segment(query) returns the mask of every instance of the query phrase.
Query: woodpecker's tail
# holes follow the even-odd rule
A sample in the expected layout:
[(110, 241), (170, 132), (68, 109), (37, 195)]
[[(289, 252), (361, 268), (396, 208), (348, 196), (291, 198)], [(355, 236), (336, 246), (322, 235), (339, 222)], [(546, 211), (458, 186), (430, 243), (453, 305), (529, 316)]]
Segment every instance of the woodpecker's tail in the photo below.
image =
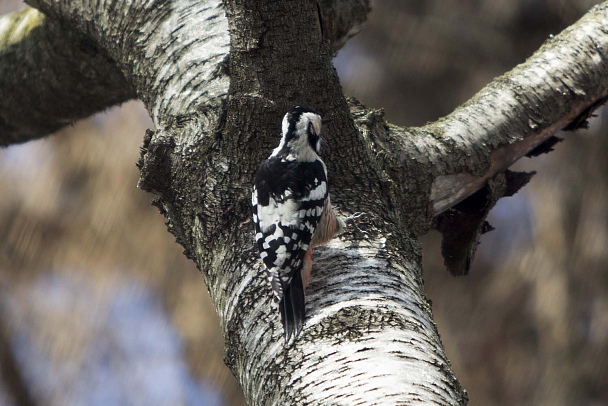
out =
[(282, 322), (284, 327), (285, 339), (286, 344), (289, 344), (291, 339), (295, 340), (298, 336), (302, 328), (305, 316), (305, 301), (304, 290), (302, 281), (301, 272), (297, 271), (290, 284), (286, 290), (279, 304)]

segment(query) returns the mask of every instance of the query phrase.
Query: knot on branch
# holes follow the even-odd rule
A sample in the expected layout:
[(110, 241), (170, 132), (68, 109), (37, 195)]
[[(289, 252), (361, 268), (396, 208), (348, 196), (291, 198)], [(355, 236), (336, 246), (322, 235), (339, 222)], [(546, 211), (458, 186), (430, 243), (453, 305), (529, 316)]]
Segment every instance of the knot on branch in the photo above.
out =
[(180, 199), (176, 197), (173, 183), (175, 167), (174, 163), (175, 157), (175, 140), (166, 131), (160, 130), (155, 131), (147, 129), (144, 137), (140, 157), (136, 165), (141, 171), (138, 186), (142, 190), (159, 195), (152, 202), (167, 219), (166, 225), (169, 232), (175, 236), (176, 242), (184, 247), (184, 256), (194, 260), (195, 258), (192, 252), (190, 239), (184, 231), (184, 226), (175, 212), (176, 208), (175, 201)]
[(366, 125), (370, 128), (377, 124), (380, 124), (386, 127), (385, 113), (383, 109), (371, 109), (362, 104), (360, 101), (350, 96), (347, 100), (351, 114), (356, 122), (358, 126)]
[(141, 153), (140, 158), (136, 164), (141, 172), (138, 183), (138, 187), (143, 190), (159, 195), (163, 197), (167, 197), (171, 195), (171, 155), (175, 146), (174, 139), (161, 130), (155, 131), (148, 129), (145, 134), (142, 146), (140, 149)]

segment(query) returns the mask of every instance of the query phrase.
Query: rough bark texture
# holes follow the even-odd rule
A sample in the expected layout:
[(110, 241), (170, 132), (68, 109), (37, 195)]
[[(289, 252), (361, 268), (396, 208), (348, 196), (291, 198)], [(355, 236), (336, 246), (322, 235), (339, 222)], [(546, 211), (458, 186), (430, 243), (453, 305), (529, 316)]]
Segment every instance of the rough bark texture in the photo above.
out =
[[(434, 217), (480, 189), (515, 161), (608, 96), (608, 3), (595, 8), (581, 21), (550, 41), (525, 63), (496, 80), (451, 115), (425, 127), (405, 129), (388, 124), (380, 113), (345, 99), (331, 63), (331, 51), (360, 25), (367, 10), (367, 3), (354, 2), (360, 11), (351, 19), (343, 2), (321, 4), (307, 0), (284, 2), (262, 1), (209, 1), (193, 4), (187, 1), (126, 2), (103, 0), (58, 3), (50, 0), (36, 0), (33, 4), (75, 35), (93, 42), (121, 74), (114, 77), (111, 88), (125, 79), (145, 103), (157, 128), (146, 135), (142, 149), (140, 186), (158, 195), (156, 204), (166, 216), (169, 229), (200, 268), (215, 305), (226, 340), (226, 361), (241, 383), (249, 404), (459, 404), (466, 403), (466, 394), (451, 371), (424, 295), (418, 236), (432, 228)], [(307, 318), (301, 338), (291, 347), (284, 346), (279, 315), (253, 246), (252, 226), (249, 219), (249, 196), (252, 178), (259, 163), (277, 143), (281, 116), (294, 104), (308, 104), (322, 111), (328, 148), (322, 153), (329, 167), (332, 199), (343, 214), (364, 211), (365, 220), (316, 254), (312, 283), (307, 294)], [(493, 202), (508, 190), (502, 176), (489, 185)], [(61, 97), (83, 97), (88, 89), (61, 86)], [(10, 36), (15, 27), (5, 26), (1, 36)], [(121, 100), (109, 98), (104, 108)], [(0, 69), (7, 69), (3, 58)]]

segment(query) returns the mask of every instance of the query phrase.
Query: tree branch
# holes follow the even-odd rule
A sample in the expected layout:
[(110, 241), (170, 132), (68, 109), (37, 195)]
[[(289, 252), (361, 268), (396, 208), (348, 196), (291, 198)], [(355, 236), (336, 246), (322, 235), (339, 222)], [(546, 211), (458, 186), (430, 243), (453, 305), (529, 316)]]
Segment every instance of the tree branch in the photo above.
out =
[[(136, 91), (137, 97), (144, 102), (155, 124), (160, 128), (173, 125), (175, 121), (184, 122), (201, 112), (204, 117), (208, 110), (217, 110), (226, 97), (229, 83), (227, 73), (222, 70), (228, 53), (229, 38), (225, 16), (219, 0), (207, 0), (194, 9), (188, 1), (155, 1), (87, 0), (59, 3), (48, 0), (36, 0), (29, 2), (49, 16), (62, 22), (73, 30), (97, 42), (112, 59)], [(221, 112), (213, 112), (219, 117)]]
[(89, 38), (78, 34), (54, 20), (46, 18), (36, 10), (28, 8), (0, 18), (0, 88), (3, 96), (0, 100), (0, 146), (23, 142), (50, 134), (67, 125), (113, 105), (121, 103), (135, 96), (133, 88), (103, 51)]
[[(608, 97), (608, 2), (595, 7), (578, 22), (547, 42), (527, 61), (492, 82), (471, 99), (448, 116), (421, 128), (401, 128), (386, 123), (379, 112), (366, 110), (360, 106), (352, 107), (358, 123), (374, 148), (369, 154), (375, 155), (377, 166), (385, 173), (393, 185), (403, 213), (409, 213), (407, 222), (417, 229), (420, 217), (429, 219), (454, 205), (483, 187), (489, 180), (580, 117), (585, 118)], [(429, 194), (412, 201), (411, 190), (424, 191)], [(423, 208), (420, 199), (426, 199), (430, 204)]]
[[(212, 98), (223, 100), (227, 94), (228, 80), (224, 71), (228, 47), (227, 21), (218, 1), (207, 2), (203, 13), (190, 14), (186, 3), (156, 2), (148, 8), (141, 2), (131, 2), (128, 7), (120, 1), (90, 1), (61, 5), (42, 0), (29, 0), (30, 4), (53, 17), (49, 19), (32, 8), (0, 17), (0, 85), (5, 95), (0, 102), (0, 145), (8, 145), (46, 136), (75, 121), (136, 97), (142, 98), (146, 103), (160, 101), (164, 104), (151, 109), (151, 114), (168, 119), (169, 114), (160, 110), (169, 109), (177, 121), (196, 114), (200, 105), (209, 105)], [(320, 3), (323, 27), (334, 52), (359, 31), (370, 10), (368, 0), (328, 0)], [(104, 17), (104, 10), (118, 7), (126, 12), (109, 21)], [(125, 32), (124, 27), (148, 26), (145, 31)], [(180, 74), (169, 77), (167, 68), (181, 68)], [(195, 83), (205, 83), (204, 92), (195, 91)], [(222, 116), (221, 112), (213, 118), (206, 112), (209, 121), (216, 122)], [(104, 38), (112, 40), (100, 45), (96, 42)], [(179, 54), (170, 50), (179, 47)], [(172, 38), (181, 38), (177, 44)], [(182, 97), (185, 91), (190, 97)]]
[(330, 48), (332, 53), (336, 52), (345, 44), (347, 40), (356, 35), (363, 27), (371, 8), (369, 0), (317, 0), (321, 13), (322, 19), (321, 23), (323, 28), (324, 38), (330, 41)]

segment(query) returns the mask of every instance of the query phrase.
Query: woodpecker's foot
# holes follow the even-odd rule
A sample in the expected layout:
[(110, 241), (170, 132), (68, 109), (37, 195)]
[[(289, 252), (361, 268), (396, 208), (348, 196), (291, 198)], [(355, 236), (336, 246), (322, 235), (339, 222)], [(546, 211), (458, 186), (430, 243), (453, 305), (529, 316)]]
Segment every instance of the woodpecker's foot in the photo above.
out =
[(366, 217), (366, 213), (362, 212), (358, 212), (344, 219), (345, 224), (349, 225), (350, 224), (356, 225), (356, 224), (358, 221), (359, 220), (365, 217)]

